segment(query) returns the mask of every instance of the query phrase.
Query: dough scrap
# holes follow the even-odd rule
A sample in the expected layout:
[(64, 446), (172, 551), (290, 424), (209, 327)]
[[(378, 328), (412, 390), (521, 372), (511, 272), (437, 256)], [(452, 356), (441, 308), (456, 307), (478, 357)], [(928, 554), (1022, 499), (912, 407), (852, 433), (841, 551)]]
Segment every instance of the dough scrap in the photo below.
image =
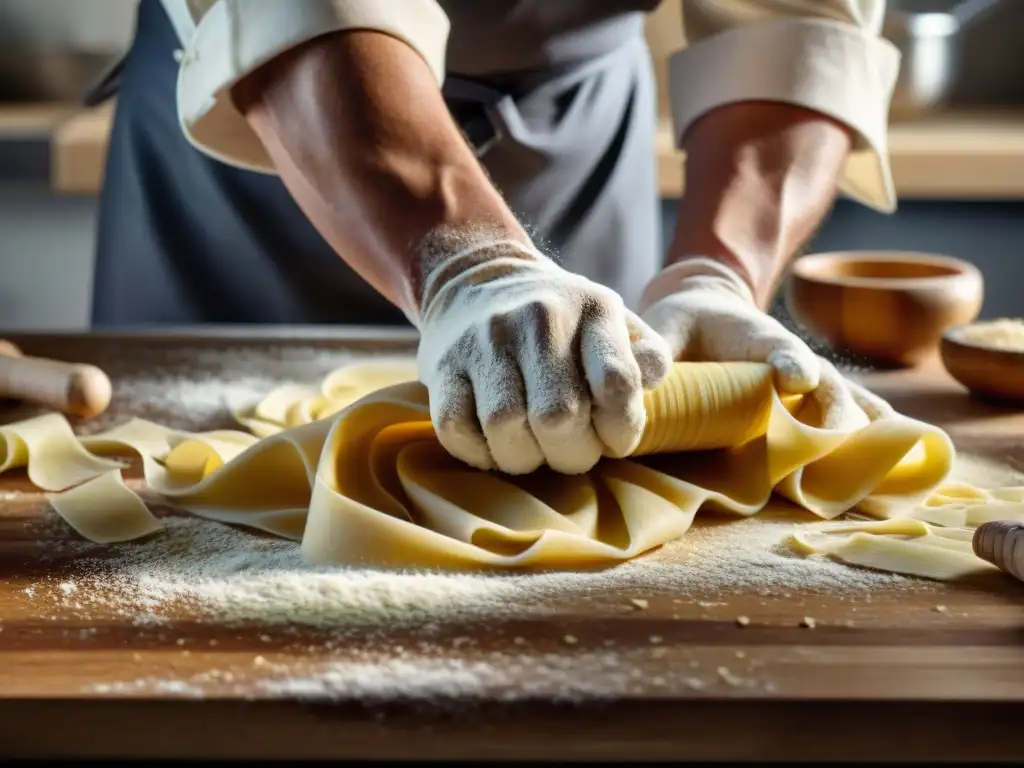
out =
[(418, 375), (414, 359), (401, 358), (392, 360), (380, 360), (356, 363), (339, 368), (327, 375), (318, 388), (295, 384), (284, 384), (274, 389), (254, 406), (235, 409), (233, 415), (236, 421), (260, 437), (267, 437), (289, 428), (334, 415), (368, 393), (390, 386), (416, 380)]
[(123, 465), (115, 461), (97, 456), (90, 452), (75, 435), (67, 419), (60, 413), (49, 413), (44, 415), (0, 427), (0, 473), (17, 468), (26, 468), (29, 480), (38, 488), (48, 491), (59, 491), (73, 486)]
[(627, 459), (606, 458), (586, 475), (564, 476), (544, 469), (523, 478), (477, 471), (450, 457), (433, 436), (426, 389), (416, 381), (412, 360), (349, 365), (330, 374), (318, 388), (290, 384), (276, 389), (254, 407), (235, 411), (235, 419), (248, 430), (186, 433), (136, 418), (103, 434), (75, 439), (65, 419), (54, 414), (2, 428), (7, 452), (1, 470), (23, 465), (50, 490), (72, 489), (49, 497), (56, 510), (84, 537), (103, 542), (126, 541), (156, 532), (160, 525), (104, 454), (134, 454), (141, 457), (146, 484), (156, 493), (195, 515), (263, 530), (298, 542), (312, 562), (396, 567), (473, 568), (567, 568), (606, 565), (626, 560), (684, 535), (700, 508), (710, 507), (744, 516), (756, 514), (775, 492), (829, 521), (854, 508), (880, 519), (875, 525), (835, 523), (836, 529), (797, 532), (792, 543), (800, 553), (830, 556), (853, 564), (937, 578), (956, 578), (986, 564), (969, 552), (970, 542), (950, 535), (996, 516), (1024, 515), (1024, 488), (987, 491), (947, 482), (955, 452), (948, 436), (936, 427), (905, 417), (869, 423), (867, 417), (838, 429), (824, 430), (811, 398), (778, 395), (769, 366), (750, 363), (678, 363), (664, 384), (644, 398), (648, 421), (638, 449)]
[(63, 493), (47, 495), (47, 499), (62, 518), (81, 535), (97, 543), (113, 543), (140, 538), (162, 530), (164, 526), (149, 510), (139, 496), (125, 485), (120, 470), (113, 470), (93, 478)]
[(840, 522), (830, 526), (795, 532), (790, 538), (790, 544), (801, 554), (827, 556), (849, 564), (924, 578), (948, 581), (999, 571), (995, 566), (977, 556), (973, 548), (974, 529), (987, 521), (1013, 519), (1024, 520), (1024, 487), (1010, 487), (987, 490), (963, 484), (947, 484), (934, 491), (923, 504), (898, 517), (872, 522)]

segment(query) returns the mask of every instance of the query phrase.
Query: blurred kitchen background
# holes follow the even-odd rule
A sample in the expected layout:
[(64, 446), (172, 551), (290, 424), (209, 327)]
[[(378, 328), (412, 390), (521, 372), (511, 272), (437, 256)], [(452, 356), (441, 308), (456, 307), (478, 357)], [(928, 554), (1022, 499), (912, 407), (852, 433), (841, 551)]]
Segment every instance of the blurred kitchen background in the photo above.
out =
[[(985, 274), (987, 295), (982, 317), (1024, 314), (1024, 47), (1024, 0), (889, 0), (886, 34), (904, 50), (904, 67), (893, 117), (892, 158), (901, 202), (898, 214), (884, 217), (842, 200), (808, 250), (882, 249), (927, 250), (972, 260)], [(135, 0), (0, 0), (0, 327), (15, 329), (79, 329), (88, 327), (93, 261), (96, 197), (101, 186), (111, 104), (89, 109), (80, 104), (83, 93), (126, 48), (132, 36)], [(659, 75), (666, 57), (686, 43), (679, 19), (679, 0), (665, 0), (648, 21), (648, 36)], [(672, 149), (667, 121), (659, 131), (659, 162), (667, 239), (672, 229), (675, 200), (680, 193), (681, 161)]]

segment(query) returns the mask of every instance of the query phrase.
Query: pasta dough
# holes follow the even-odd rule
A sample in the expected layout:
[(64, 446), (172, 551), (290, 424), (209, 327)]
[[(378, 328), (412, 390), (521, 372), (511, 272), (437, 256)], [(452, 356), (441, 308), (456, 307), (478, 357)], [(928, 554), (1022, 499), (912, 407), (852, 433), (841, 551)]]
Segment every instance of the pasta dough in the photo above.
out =
[(700, 508), (718, 509), (745, 516), (757, 513), (775, 492), (827, 520), (855, 508), (882, 520), (872, 528), (863, 523), (833, 523), (828, 530), (799, 531), (792, 541), (798, 552), (836, 557), (849, 563), (951, 579), (983, 565), (979, 558), (970, 561), (963, 533), (987, 515), (1007, 516), (1005, 506), (1024, 503), (1014, 489), (991, 493), (946, 483), (955, 451), (947, 435), (934, 426), (904, 417), (870, 423), (866, 418), (837, 430), (823, 430), (812, 398), (778, 396), (769, 366), (759, 364), (678, 363), (660, 388), (646, 395), (647, 426), (637, 450), (627, 459), (604, 459), (587, 475), (566, 476), (543, 470), (521, 478), (477, 471), (450, 457), (433, 435), (425, 387), (416, 382), (412, 361), (362, 363), (337, 370), (317, 388), (288, 385), (274, 390), (259, 404), (234, 415), (248, 430), (186, 433), (137, 419), (98, 435), (76, 439), (63, 417), (54, 414), (2, 428), (6, 462), (0, 469), (27, 466), (30, 479), (46, 490), (55, 509), (83, 536), (101, 542), (125, 541), (157, 532), (161, 527), (107, 456), (129, 452), (140, 456), (148, 488), (195, 515), (258, 529), (298, 541), (309, 561), (394, 567), (489, 568), (567, 568), (605, 565), (628, 559), (684, 535)]
[(1011, 519), (1024, 520), (1024, 487), (1008, 487), (989, 491), (962, 484), (950, 484), (931, 494), (924, 505), (905, 511), (898, 517), (872, 522), (839, 522), (813, 530), (799, 531), (790, 538), (794, 548), (806, 555), (825, 555), (849, 564), (939, 580), (952, 580), (998, 570), (995, 566), (975, 555), (972, 542), (974, 529), (986, 522)]

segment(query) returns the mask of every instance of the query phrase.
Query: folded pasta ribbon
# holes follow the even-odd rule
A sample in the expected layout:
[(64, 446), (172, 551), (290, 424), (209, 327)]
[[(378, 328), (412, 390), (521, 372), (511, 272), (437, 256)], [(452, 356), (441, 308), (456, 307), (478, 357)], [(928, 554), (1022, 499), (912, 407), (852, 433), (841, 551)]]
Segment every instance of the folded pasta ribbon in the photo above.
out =
[[(775, 492), (826, 520), (857, 507), (883, 519), (923, 505), (951, 471), (954, 452), (948, 436), (937, 427), (903, 417), (822, 430), (812, 397), (778, 395), (769, 366), (755, 363), (677, 363), (659, 388), (646, 394), (647, 424), (635, 454), (625, 459), (605, 458), (586, 475), (566, 476), (543, 469), (525, 477), (478, 471), (452, 458), (438, 442), (431, 426), (427, 390), (416, 381), (412, 362), (362, 363), (338, 370), (318, 389), (290, 385), (276, 390), (253, 409), (238, 412), (235, 417), (257, 435), (229, 430), (191, 435), (137, 419), (101, 435), (77, 439), (78, 463), (54, 464), (55, 453), (38, 453), (23, 436), (25, 422), (1, 429), (0, 434), (12, 447), (12, 466), (22, 461), (56, 491), (89, 480), (52, 499), (55, 507), (83, 536), (102, 541), (126, 540), (152, 532), (160, 523), (140, 518), (137, 494), (105, 476), (117, 472), (95, 454), (135, 453), (142, 457), (145, 481), (152, 490), (197, 516), (258, 529), (301, 542), (302, 551), (312, 562), (396, 567), (475, 568), (573, 568), (606, 565), (629, 559), (685, 535), (699, 509), (708, 508), (748, 517), (760, 511)], [(98, 512), (96, 488), (108, 502), (105, 515)], [(60, 416), (50, 415), (48, 424), (58, 432)]]

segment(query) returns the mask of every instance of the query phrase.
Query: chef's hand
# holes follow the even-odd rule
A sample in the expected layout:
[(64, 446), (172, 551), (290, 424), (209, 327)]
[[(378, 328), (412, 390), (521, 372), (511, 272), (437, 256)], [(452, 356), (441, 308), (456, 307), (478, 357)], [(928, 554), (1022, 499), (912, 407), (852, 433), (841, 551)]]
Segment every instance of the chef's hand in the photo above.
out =
[(667, 341), (673, 360), (762, 362), (773, 366), (777, 391), (788, 394), (810, 393), (820, 407), (825, 428), (854, 428), (895, 413), (890, 405), (860, 385), (843, 377), (831, 363), (818, 356), (798, 337), (769, 315), (758, 308), (747, 284), (726, 264), (707, 258), (689, 258), (668, 266), (648, 284), (641, 302), (641, 318)]
[(666, 343), (624, 305), (618, 293), (567, 271), (532, 247), (507, 239), (456, 252), (436, 260), (421, 284), (418, 315), (411, 318), (422, 334), (417, 359), (420, 380), (429, 388), (431, 416), (439, 441), (451, 454), (474, 467), (516, 474), (531, 472), (544, 464), (564, 474), (585, 473), (604, 455), (625, 456), (638, 444), (646, 421), (642, 392), (659, 384), (672, 363)]

